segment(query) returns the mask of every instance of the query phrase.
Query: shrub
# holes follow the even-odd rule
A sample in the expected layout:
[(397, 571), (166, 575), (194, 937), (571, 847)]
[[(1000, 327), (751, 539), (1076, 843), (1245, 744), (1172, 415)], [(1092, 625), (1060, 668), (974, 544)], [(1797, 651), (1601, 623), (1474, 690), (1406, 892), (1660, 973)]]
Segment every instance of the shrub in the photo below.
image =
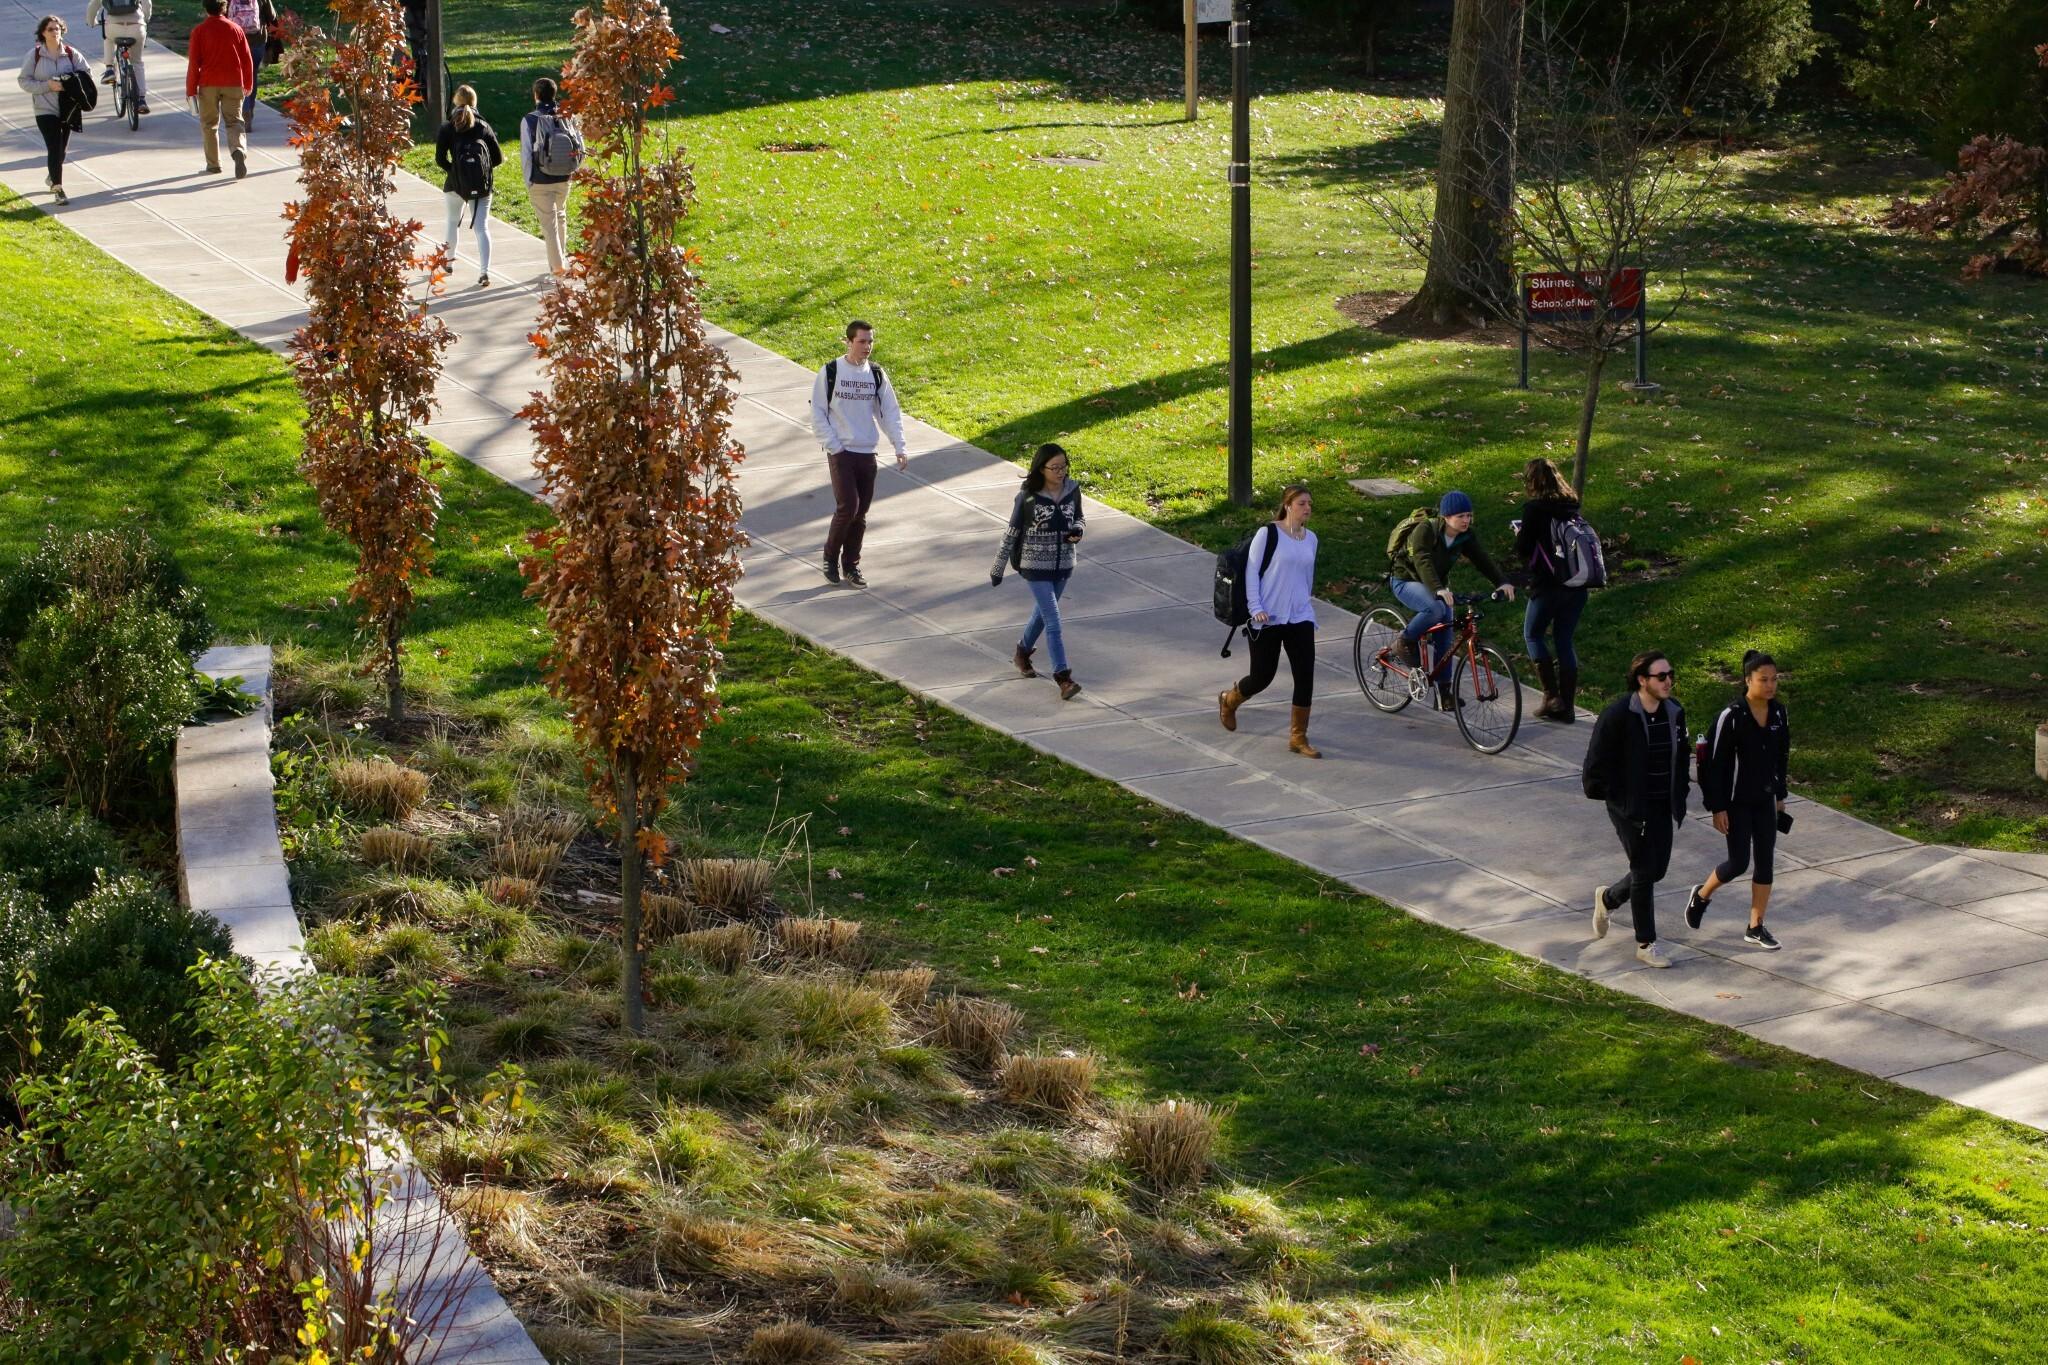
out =
[(21, 641), (36, 613), (63, 600), (68, 590), (78, 590), (97, 603), (108, 605), (131, 599), (174, 620), (177, 649), (189, 658), (207, 646), (214, 633), (199, 593), (190, 585), (176, 561), (143, 532), (133, 529), (50, 536), (35, 552), (0, 575), (0, 657)]
[(985, 1068), (994, 1068), (1007, 1053), (1008, 1045), (1023, 1020), (1021, 1012), (1002, 1002), (952, 995), (936, 1003), (932, 1010), (932, 1023), (940, 1045), (966, 1060)]
[(371, 760), (349, 760), (336, 765), (332, 775), (335, 790), (342, 801), (356, 811), (393, 820), (401, 820), (409, 816), (425, 797), (429, 784), (428, 774), (379, 758)]
[(1742, 105), (1771, 103), (1781, 83), (1792, 76), (1818, 51), (1819, 41), (1812, 27), (1811, 0), (1689, 0), (1686, 4), (1636, 5), (1627, 9), (1627, 24), (1622, 23), (1622, 9), (1608, 0), (1538, 0), (1536, 7), (1554, 26), (1559, 36), (1599, 66), (1617, 59), (1639, 66), (1646, 74), (1669, 74), (1698, 98)]
[(1127, 1112), (1118, 1123), (1116, 1137), (1117, 1158), (1141, 1177), (1155, 1192), (1168, 1193), (1197, 1184), (1208, 1171), (1217, 1129), (1216, 1113), (1210, 1106), (1198, 1102), (1169, 1100)]
[(103, 824), (81, 813), (56, 808), (22, 814), (0, 825), (0, 872), (10, 872), (23, 889), (36, 893), (55, 909), (65, 909), (92, 891), (103, 873), (114, 877), (127, 868), (126, 857), (117, 839)]
[(1860, 40), (1845, 61), (1852, 90), (1873, 104), (1916, 120), (1927, 150), (1944, 163), (1976, 135), (2010, 138), (2026, 146), (2048, 146), (2048, 71), (2040, 59), (2040, 47), (2048, 38), (2038, 0), (1945, 0), (1938, 5), (1881, 0), (1855, 0)]
[[(162, 1065), (174, 1065), (190, 1051), (195, 1041), (187, 1011), (194, 997), (187, 970), (203, 955), (226, 958), (232, 950), (231, 934), (218, 920), (170, 901), (138, 876), (125, 876), (100, 887), (64, 913), (52, 912), (31, 898), (0, 899), (0, 952), (9, 955), (0, 965), (0, 1007), (11, 1027), (20, 1002), (14, 984), (23, 969), (33, 974), (43, 995), (41, 1041), (52, 1064), (62, 1063), (71, 1045), (65, 1026), (73, 1016), (99, 1005), (115, 1011), (125, 1035)], [(0, 1076), (11, 1070), (12, 1062), (0, 1055)]]
[(1092, 1093), (1098, 1065), (1092, 1056), (1067, 1054), (1056, 1056), (1011, 1056), (1003, 1065), (1000, 1082), (1002, 1096), (1009, 1103), (1061, 1113), (1074, 1113), (1084, 1106)]
[(180, 648), (178, 620), (141, 598), (96, 599), (74, 587), (57, 602), (39, 609), (27, 624), (12, 668), (11, 707), (28, 732), (34, 752), (62, 772), (68, 796), (100, 816), (110, 809), (115, 792), (137, 772), (165, 755), (196, 703), (190, 661)]

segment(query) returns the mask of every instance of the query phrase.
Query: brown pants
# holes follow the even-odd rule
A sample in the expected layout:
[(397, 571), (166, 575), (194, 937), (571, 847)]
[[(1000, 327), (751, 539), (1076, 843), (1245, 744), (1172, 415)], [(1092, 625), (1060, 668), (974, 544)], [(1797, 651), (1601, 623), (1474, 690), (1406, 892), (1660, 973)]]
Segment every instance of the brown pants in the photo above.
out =
[(571, 187), (568, 181), (556, 183), (528, 183), (526, 187), (530, 202), (538, 218), (551, 272), (560, 275), (564, 270), (567, 230), (567, 208)]
[(209, 170), (220, 170), (218, 125), (225, 123), (230, 153), (246, 156), (246, 128), (243, 117), (242, 104), (245, 92), (238, 87), (203, 86), (199, 89), (197, 96), (205, 163)]
[(866, 517), (872, 501), (877, 469), (877, 458), (874, 452), (841, 451), (828, 456), (831, 482), (837, 508), (829, 526), (824, 552), (824, 562), (850, 569), (859, 567)]

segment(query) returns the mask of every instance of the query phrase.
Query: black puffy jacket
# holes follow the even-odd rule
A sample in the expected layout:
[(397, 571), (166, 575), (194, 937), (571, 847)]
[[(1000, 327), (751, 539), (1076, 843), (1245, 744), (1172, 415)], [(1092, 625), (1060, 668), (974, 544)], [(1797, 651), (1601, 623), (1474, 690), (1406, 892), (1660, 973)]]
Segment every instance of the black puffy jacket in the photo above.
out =
[[(1640, 822), (1648, 818), (1652, 795), (1647, 789), (1649, 774), (1648, 719), (1636, 693), (1632, 691), (1604, 708), (1596, 720), (1582, 768), (1582, 786), (1587, 799), (1605, 800), (1611, 810), (1624, 819)], [(1688, 743), (1684, 710), (1674, 698), (1662, 703), (1669, 716), (1672, 749), (1669, 809), (1675, 822), (1683, 820), (1690, 787), (1686, 749)]]

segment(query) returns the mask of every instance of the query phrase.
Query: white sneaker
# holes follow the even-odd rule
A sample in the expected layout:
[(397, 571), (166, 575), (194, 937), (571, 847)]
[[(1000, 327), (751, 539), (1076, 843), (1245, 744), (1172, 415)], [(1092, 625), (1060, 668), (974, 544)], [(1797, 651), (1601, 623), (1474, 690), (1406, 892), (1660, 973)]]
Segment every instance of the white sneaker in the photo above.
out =
[(1608, 933), (1610, 918), (1610, 911), (1607, 904), (1607, 885), (1603, 884), (1596, 887), (1593, 901), (1592, 920), (1593, 934), (1596, 939), (1605, 937)]
[(1668, 969), (1674, 965), (1672, 961), (1664, 952), (1660, 943), (1654, 942), (1647, 945), (1639, 945), (1636, 951), (1637, 959), (1653, 968)]

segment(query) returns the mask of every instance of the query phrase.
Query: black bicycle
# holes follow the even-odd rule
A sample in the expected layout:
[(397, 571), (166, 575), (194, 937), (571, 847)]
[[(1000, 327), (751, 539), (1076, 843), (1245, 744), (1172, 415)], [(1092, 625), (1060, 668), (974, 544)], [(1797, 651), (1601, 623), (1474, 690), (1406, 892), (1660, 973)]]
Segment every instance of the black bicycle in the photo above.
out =
[(1378, 607), (1362, 616), (1354, 636), (1354, 666), (1359, 685), (1371, 705), (1393, 714), (1433, 692), (1432, 679), (1446, 650), (1451, 652), (1450, 683), (1455, 719), (1465, 740), (1480, 753), (1497, 754), (1509, 746), (1518, 730), (1521, 711), (1521, 687), (1511, 659), (1477, 637), (1481, 614), (1475, 605), (1499, 596), (1495, 594), (1456, 594), (1455, 603), (1465, 609), (1449, 623), (1433, 627), (1418, 644), (1420, 664), (1406, 665), (1395, 647), (1408, 621), (1391, 607)]
[(116, 38), (115, 113), (117, 120), (125, 118), (131, 131), (139, 129), (142, 101), (131, 53), (138, 40), (131, 37)]

